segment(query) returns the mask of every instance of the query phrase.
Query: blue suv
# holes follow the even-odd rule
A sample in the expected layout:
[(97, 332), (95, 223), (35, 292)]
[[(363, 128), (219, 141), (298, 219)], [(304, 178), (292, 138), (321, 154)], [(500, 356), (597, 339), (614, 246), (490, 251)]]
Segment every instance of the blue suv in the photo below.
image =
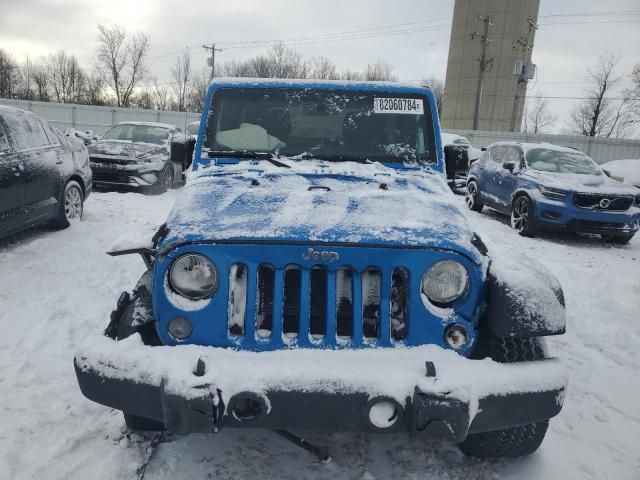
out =
[(531, 236), (540, 229), (558, 229), (578, 232), (599, 234), (611, 242), (627, 244), (640, 228), (640, 196), (634, 188), (610, 179), (593, 160), (581, 152), (573, 149), (544, 143), (499, 142), (489, 146), (482, 157), (471, 166), (467, 180), (466, 203), (470, 209), (479, 212), (486, 206), (511, 216), (511, 226), (522, 236)]
[(129, 429), (216, 433), (227, 428), (268, 428), (317, 453), (322, 452), (286, 430), (358, 431), (436, 436), (455, 441), (466, 454), (482, 457), (515, 456), (534, 452), (543, 440), (550, 419), (561, 411), (567, 378), (562, 366), (546, 354), (543, 337), (565, 332), (563, 291), (553, 276), (535, 261), (496, 252), (490, 257), (481, 239), (471, 230), (446, 182), (439, 124), (433, 93), (427, 88), (391, 84), (217, 78), (208, 90), (192, 166), (186, 185), (165, 222), (152, 240), (111, 255), (140, 254), (148, 268), (132, 292), (122, 292), (104, 335), (88, 339), (74, 357), (80, 388), (87, 398), (122, 411)]

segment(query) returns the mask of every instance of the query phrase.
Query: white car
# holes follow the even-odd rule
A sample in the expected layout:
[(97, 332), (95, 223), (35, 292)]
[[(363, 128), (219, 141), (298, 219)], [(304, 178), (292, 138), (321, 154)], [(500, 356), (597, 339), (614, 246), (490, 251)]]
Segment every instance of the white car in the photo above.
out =
[(610, 177), (624, 182), (640, 188), (640, 159), (622, 159), (618, 160), (615, 160), (602, 164), (601, 167)]

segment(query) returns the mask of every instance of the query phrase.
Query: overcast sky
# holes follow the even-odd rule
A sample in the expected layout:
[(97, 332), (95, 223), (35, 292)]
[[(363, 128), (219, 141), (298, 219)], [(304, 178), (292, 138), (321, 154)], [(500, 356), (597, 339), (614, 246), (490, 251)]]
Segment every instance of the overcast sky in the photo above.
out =
[[(152, 39), (148, 65), (159, 81), (170, 81), (170, 66), (181, 50), (189, 46), (193, 63), (199, 68), (204, 67), (206, 54), (200, 45), (215, 42), (225, 51), (218, 54), (220, 60), (241, 59), (266, 51), (264, 44), (232, 44), (238, 42), (298, 38), (290, 44), (305, 56), (326, 55), (341, 69), (364, 69), (368, 63), (379, 59), (392, 64), (399, 79), (414, 81), (429, 75), (445, 78), (453, 0), (268, 0), (184, 0), (177, 2), (166, 0), (0, 0), (0, 47), (12, 53), (19, 60), (63, 49), (78, 56), (84, 67), (91, 67), (94, 56), (97, 24), (119, 23), (130, 32), (146, 32)], [(532, 60), (539, 66), (537, 80), (529, 85), (529, 91), (541, 91), (550, 96), (577, 96), (583, 91), (586, 68), (596, 63), (599, 55), (608, 51), (621, 56), (618, 73), (627, 77), (634, 63), (640, 63), (640, 0), (610, 0), (606, 2), (591, 0), (541, 0), (539, 24)], [(572, 104), (572, 100), (552, 99), (554, 112), (563, 117)], [(326, 35), (354, 31), (339, 41), (327, 41)], [(604, 11), (609, 15), (584, 15)], [(299, 37), (316, 37), (302, 41)], [(581, 16), (554, 16), (564, 14)]]

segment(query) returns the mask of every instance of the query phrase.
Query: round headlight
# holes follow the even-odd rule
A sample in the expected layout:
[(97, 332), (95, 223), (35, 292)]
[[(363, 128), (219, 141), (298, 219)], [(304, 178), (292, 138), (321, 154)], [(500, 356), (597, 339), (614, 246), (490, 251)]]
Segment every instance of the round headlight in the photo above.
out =
[(169, 278), (171, 287), (179, 294), (189, 299), (196, 300), (207, 298), (214, 294), (218, 284), (218, 274), (216, 268), (205, 256), (197, 254), (186, 254), (176, 259), (170, 269)]
[(458, 299), (466, 293), (468, 287), (469, 279), (467, 271), (461, 263), (451, 260), (445, 260), (436, 263), (427, 270), (422, 279), (422, 291), (431, 302), (438, 306), (447, 305)]

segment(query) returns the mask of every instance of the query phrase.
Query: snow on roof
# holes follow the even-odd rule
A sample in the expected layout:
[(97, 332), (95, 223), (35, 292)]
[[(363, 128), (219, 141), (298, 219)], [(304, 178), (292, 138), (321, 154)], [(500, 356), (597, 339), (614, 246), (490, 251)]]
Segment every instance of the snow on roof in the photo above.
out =
[(122, 121), (124, 122), (119, 122), (118, 125), (123, 124), (136, 125), (156, 127), (160, 128), (173, 129), (178, 128), (174, 125), (165, 123), (154, 122), (136, 121)]
[(391, 90), (404, 91), (411, 90), (417, 92), (431, 91), (429, 87), (416, 84), (385, 81), (369, 81), (335, 80), (294, 79), (258, 78), (244, 77), (216, 77), (211, 81), (210, 86), (241, 86), (258, 87), (262, 86), (269, 87), (307, 87), (324, 88), (339, 87), (360, 88), (370, 90)]
[(530, 150), (538, 148), (543, 148), (556, 151), (562, 152), (573, 153), (577, 153), (586, 155), (585, 153), (575, 148), (567, 147), (545, 142), (535, 143), (512, 141), (500, 141), (492, 144), (488, 146), (488, 148), (492, 146), (501, 145), (509, 146), (516, 145), (522, 148), (525, 153)]

